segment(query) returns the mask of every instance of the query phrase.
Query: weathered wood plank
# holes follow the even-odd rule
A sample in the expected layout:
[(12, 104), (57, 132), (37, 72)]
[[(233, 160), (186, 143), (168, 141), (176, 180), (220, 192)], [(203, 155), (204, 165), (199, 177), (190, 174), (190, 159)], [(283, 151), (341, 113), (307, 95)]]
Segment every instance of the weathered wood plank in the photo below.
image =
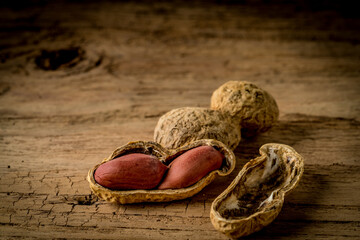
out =
[[(72, 173), (65, 181), (64, 176), (60, 171), (56, 175), (50, 173), (50, 177), (46, 177), (46, 172), (38, 172), (32, 175), (44, 176), (38, 189), (45, 189), (44, 193), (38, 193), (37, 189), (31, 189), (29, 182), (36, 182), (30, 176), (25, 183), (15, 179), (16, 184), (12, 185), (2, 184), (0, 197), (4, 207), (0, 208), (2, 217), (0, 223), (4, 226), (15, 226), (19, 228), (29, 229), (41, 226), (55, 226), (77, 228), (77, 232), (86, 227), (98, 229), (117, 228), (149, 231), (146, 229), (158, 229), (172, 231), (176, 229), (184, 231), (190, 231), (194, 234), (198, 231), (213, 231), (209, 218), (210, 205), (213, 199), (228, 185), (232, 178), (225, 180), (220, 178), (197, 195), (190, 199), (169, 203), (149, 203), (129, 205), (119, 205), (111, 204), (91, 198), (89, 190), (84, 178), (78, 178), (79, 171)], [(310, 234), (324, 234), (328, 237), (335, 237), (337, 232), (341, 230), (338, 236), (351, 236), (351, 229), (356, 229), (360, 220), (359, 209), (359, 166), (344, 166), (338, 165), (322, 166), (320, 170), (318, 165), (308, 165), (300, 185), (292, 194), (287, 197), (283, 210), (275, 223), (271, 225), (271, 232), (276, 231), (275, 236), (285, 234), (280, 230), (285, 223), (287, 230), (290, 222), (294, 229), (297, 223), (300, 228), (311, 225)], [(341, 229), (325, 233), (315, 229), (328, 226)], [(343, 224), (347, 225), (348, 233), (344, 233)], [(19, 173), (18, 177), (22, 179), (26, 174)], [(86, 194), (78, 194), (85, 190)], [(81, 183), (78, 187), (74, 182)]]
[[(164, 220), (156, 222), (162, 226), (156, 227), (135, 226), (137, 221), (141, 223), (146, 217), (136, 218), (128, 218), (129, 223), (129, 227), (122, 227), (114, 222), (103, 224), (100, 221), (99, 228), (95, 227), (78, 226), (74, 227), (68, 226), (54, 226), (50, 225), (40, 226), (36, 229), (32, 228), (15, 226), (9, 232), (9, 228), (0, 225), (4, 237), (15, 238), (33, 237), (40, 238), (58, 238), (81, 239), (130, 239), (149, 238), (151, 239), (169, 237), (176, 239), (196, 239), (200, 238), (209, 239), (228, 239), (214, 230), (208, 230), (195, 229), (190, 226), (205, 224), (197, 219), (187, 219), (186, 222), (191, 224), (185, 226), (189, 229), (180, 228), (184, 221), (178, 222), (175, 218), (168, 217)], [(247, 239), (273, 239), (274, 237), (278, 239), (287, 239), (290, 237), (296, 239), (312, 238), (321, 239), (356, 239), (358, 236), (357, 230), (359, 222), (299, 222), (301, 221), (292, 222), (288, 221), (284, 222), (276, 220), (274, 223), (267, 227), (262, 231), (251, 236)], [(168, 228), (166, 224), (175, 222), (173, 228)], [(152, 218), (147, 221), (157, 221)]]

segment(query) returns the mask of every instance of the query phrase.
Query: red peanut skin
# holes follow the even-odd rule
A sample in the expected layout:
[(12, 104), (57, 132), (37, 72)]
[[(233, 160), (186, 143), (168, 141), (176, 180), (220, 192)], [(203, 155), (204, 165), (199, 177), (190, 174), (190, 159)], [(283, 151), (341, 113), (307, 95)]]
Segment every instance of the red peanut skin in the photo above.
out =
[(102, 186), (107, 188), (116, 190), (125, 189), (151, 189), (156, 187), (160, 182), (168, 168), (168, 167), (159, 161), (156, 157), (149, 155), (138, 153), (132, 153), (134, 154), (129, 154), (116, 158), (105, 163), (100, 165), (96, 170), (94, 174), (95, 181)]
[(218, 169), (221, 167), (224, 156), (217, 150), (210, 146), (200, 146), (187, 151), (175, 159), (173, 161), (170, 165), (170, 169), (162, 182), (158, 187), (158, 189), (173, 189), (184, 188), (189, 186), (197, 182), (211, 171)]

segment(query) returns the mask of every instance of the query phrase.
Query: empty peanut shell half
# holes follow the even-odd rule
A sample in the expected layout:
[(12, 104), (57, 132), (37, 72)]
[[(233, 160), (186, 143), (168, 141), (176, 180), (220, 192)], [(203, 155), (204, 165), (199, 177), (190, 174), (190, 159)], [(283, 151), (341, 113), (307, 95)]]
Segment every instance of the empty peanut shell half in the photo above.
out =
[(261, 156), (252, 160), (246, 164), (226, 190), (213, 201), (210, 214), (211, 222), (216, 229), (221, 232), (232, 238), (237, 238), (248, 235), (261, 229), (272, 222), (278, 215), (282, 207), (284, 200), (284, 196), (297, 185), (304, 171), (304, 165), (303, 158), (292, 148), (286, 145), (271, 143), (263, 145), (260, 149)]
[[(93, 167), (88, 173), (87, 179), (91, 189), (99, 198), (112, 202), (116, 202), (121, 204), (143, 202), (164, 202), (188, 198), (194, 195), (200, 191), (215, 179), (216, 175), (225, 176), (231, 173), (235, 167), (236, 161), (234, 154), (225, 144), (213, 139), (203, 139), (201, 140), (195, 141), (176, 149), (167, 149), (158, 144), (159, 143), (142, 141), (132, 142), (118, 148), (106, 159), (99, 164)], [(160, 189), (156, 188), (150, 189), (112, 189), (101, 185), (96, 181), (94, 176), (97, 170), (100, 166), (120, 157), (130, 154), (139, 153), (149, 155), (151, 155), (151, 158), (156, 158), (165, 165), (168, 166), (178, 157), (190, 150), (194, 149), (203, 146), (210, 146), (219, 152), (224, 157), (220, 168), (211, 171), (195, 183), (193, 183), (189, 186), (180, 188)], [(145, 183), (148, 179), (144, 179)], [(148, 174), (144, 174), (146, 177)]]

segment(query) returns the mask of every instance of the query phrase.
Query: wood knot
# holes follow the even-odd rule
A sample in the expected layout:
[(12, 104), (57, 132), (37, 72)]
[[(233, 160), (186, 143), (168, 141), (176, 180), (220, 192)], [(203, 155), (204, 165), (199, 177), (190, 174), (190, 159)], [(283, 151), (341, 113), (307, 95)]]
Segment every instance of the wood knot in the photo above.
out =
[(50, 50), (42, 50), (40, 55), (35, 58), (35, 62), (38, 67), (44, 70), (51, 71), (53, 71), (59, 69), (70, 68), (74, 66), (79, 62), (81, 61), (85, 52), (84, 50), (83, 50), (79, 47), (71, 47), (66, 49)]

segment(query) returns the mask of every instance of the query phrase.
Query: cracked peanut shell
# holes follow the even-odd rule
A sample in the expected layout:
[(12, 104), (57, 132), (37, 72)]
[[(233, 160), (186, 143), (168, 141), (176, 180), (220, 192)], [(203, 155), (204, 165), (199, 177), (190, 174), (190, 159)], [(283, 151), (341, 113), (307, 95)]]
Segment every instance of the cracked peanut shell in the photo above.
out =
[(281, 210), (284, 200), (285, 194), (294, 189), (299, 182), (304, 170), (304, 164), (302, 156), (297, 153), (294, 149), (286, 145), (273, 143), (263, 145), (260, 149), (261, 156), (252, 160), (246, 164), (226, 190), (213, 201), (210, 214), (211, 221), (214, 228), (232, 238), (237, 238), (248, 235), (261, 229), (271, 223), (277, 216)]
[(174, 109), (161, 116), (154, 130), (154, 141), (159, 143), (165, 147), (171, 149), (177, 148), (190, 143), (190, 142), (201, 139), (214, 139), (224, 143), (232, 150), (238, 145), (241, 139), (241, 133), (239, 124), (232, 122), (228, 115), (222, 113), (222, 112), (205, 108), (197, 107), (184, 107), (182, 108)]
[[(190, 197), (201, 191), (205, 187), (213, 181), (217, 175), (221, 176), (225, 176), (231, 173), (235, 169), (236, 160), (233, 152), (227, 146), (220, 142), (213, 139), (202, 139), (176, 149), (167, 149), (157, 143), (149, 141), (141, 141), (131, 142), (118, 148), (107, 158), (100, 163), (89, 170), (87, 177), (90, 187), (94, 194), (100, 198), (110, 202), (114, 202), (122, 204), (145, 202), (165, 202), (183, 199)], [(220, 168), (210, 172), (193, 185), (184, 188), (176, 189), (167, 189), (161, 190), (157, 189), (141, 190), (115, 190), (104, 187), (97, 183), (94, 178), (94, 173), (99, 166), (117, 157), (132, 153), (141, 153), (155, 156), (163, 163), (166, 165), (170, 164), (172, 160), (189, 150), (200, 146), (212, 146), (224, 156), (223, 162)]]
[(244, 137), (250, 137), (255, 135), (258, 133), (267, 131), (278, 120), (279, 114), (279, 110), (276, 101), (269, 93), (252, 83), (243, 81), (229, 81), (224, 84), (214, 91), (211, 98), (211, 109), (219, 110), (226, 114), (230, 115), (234, 121), (241, 125), (241, 132)]

